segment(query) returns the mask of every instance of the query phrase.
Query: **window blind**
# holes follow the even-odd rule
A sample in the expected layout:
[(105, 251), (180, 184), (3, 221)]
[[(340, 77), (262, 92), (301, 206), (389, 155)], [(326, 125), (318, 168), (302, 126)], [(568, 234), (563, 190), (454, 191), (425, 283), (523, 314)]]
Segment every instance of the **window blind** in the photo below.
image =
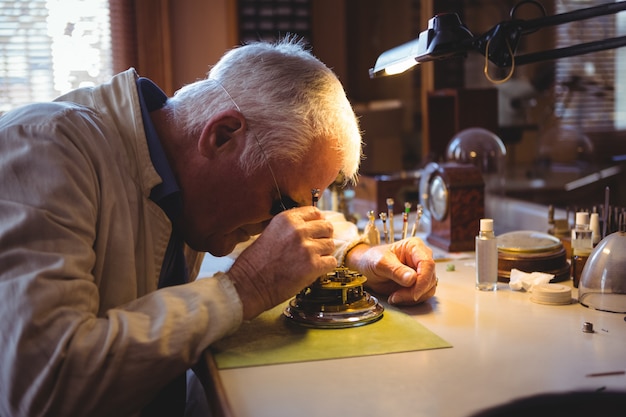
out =
[[(607, 50), (579, 56), (566, 58), (555, 61), (555, 70), (556, 116), (560, 118), (561, 125), (584, 131), (602, 131), (615, 129), (618, 122), (616, 118), (616, 85), (619, 80), (616, 77), (616, 50)], [(556, 47), (564, 47), (617, 36), (616, 29), (617, 15), (607, 15), (561, 25), (556, 28)], [(607, 3), (607, 0), (559, 0), (556, 4), (556, 13), (563, 13)]]
[(310, 0), (239, 0), (239, 11), (240, 41), (247, 42), (261, 40), (274, 40), (288, 33), (298, 35), (307, 42), (311, 42), (311, 21)]
[(87, 85), (94, 85), (107, 81), (113, 74), (111, 46), (111, 33), (108, 0), (0, 0), (0, 113), (24, 104), (37, 101), (48, 101), (72, 89)]

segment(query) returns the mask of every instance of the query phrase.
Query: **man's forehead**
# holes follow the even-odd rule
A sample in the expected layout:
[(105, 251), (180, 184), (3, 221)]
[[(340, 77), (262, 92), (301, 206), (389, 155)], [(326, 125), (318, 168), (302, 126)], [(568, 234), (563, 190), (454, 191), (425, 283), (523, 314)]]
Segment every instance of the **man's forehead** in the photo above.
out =
[(289, 184), (292, 191), (292, 198), (296, 199), (298, 203), (303, 203), (302, 199), (306, 199), (307, 204), (311, 204), (311, 189), (317, 188), (322, 191), (335, 181), (339, 175), (341, 167), (340, 158), (336, 150), (326, 144), (328, 142), (321, 142), (327, 145), (317, 145), (305, 153), (304, 157), (300, 161), (286, 164), (282, 164), (281, 173)]

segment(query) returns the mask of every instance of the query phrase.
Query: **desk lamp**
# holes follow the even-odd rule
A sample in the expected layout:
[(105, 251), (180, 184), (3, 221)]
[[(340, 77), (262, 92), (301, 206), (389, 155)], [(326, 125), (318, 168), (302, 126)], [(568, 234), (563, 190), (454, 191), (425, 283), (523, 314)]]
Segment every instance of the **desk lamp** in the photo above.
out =
[(420, 63), (445, 59), (456, 56), (465, 56), (471, 51), (480, 53), (497, 66), (502, 68), (548, 60), (574, 56), (626, 46), (626, 36), (605, 39), (566, 47), (519, 55), (515, 54), (519, 41), (523, 35), (548, 27), (615, 13), (626, 10), (626, 1), (611, 3), (560, 14), (524, 20), (514, 18), (516, 7), (529, 2), (544, 9), (537, 1), (521, 1), (511, 12), (512, 20), (501, 22), (482, 35), (474, 36), (462, 22), (456, 13), (447, 13), (436, 15), (428, 21), (428, 29), (420, 33), (418, 38), (383, 52), (378, 58), (373, 68), (369, 70), (370, 78), (399, 74)]

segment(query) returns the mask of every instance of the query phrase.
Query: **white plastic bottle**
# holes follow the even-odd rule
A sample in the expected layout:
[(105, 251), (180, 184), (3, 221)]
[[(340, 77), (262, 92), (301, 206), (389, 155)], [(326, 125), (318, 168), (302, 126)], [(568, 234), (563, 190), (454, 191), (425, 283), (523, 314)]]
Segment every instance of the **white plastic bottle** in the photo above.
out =
[(480, 229), (475, 241), (476, 269), (476, 288), (482, 291), (497, 291), (498, 261), (497, 240), (493, 228), (493, 219), (480, 219)]
[(571, 262), (571, 274), (574, 288), (578, 288), (579, 283), (582, 271), (593, 249), (593, 231), (590, 227), (590, 215), (586, 212), (577, 212), (575, 216), (575, 225), (571, 232), (571, 247), (572, 251)]

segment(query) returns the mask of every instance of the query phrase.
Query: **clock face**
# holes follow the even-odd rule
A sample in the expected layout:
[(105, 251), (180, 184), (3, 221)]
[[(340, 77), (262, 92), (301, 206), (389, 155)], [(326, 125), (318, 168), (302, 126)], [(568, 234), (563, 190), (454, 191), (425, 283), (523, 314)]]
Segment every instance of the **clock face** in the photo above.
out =
[(435, 175), (430, 182), (429, 191), (429, 210), (434, 218), (439, 221), (443, 221), (447, 215), (448, 208), (449, 194), (447, 185), (441, 176)]

